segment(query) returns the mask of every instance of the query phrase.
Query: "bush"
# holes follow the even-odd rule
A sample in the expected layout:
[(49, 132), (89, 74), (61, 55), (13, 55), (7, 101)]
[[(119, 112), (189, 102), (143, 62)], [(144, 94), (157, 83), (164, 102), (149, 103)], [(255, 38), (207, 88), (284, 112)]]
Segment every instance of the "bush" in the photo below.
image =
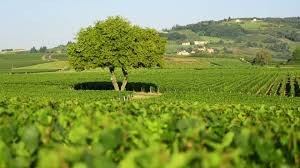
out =
[(264, 65), (269, 64), (272, 60), (272, 54), (266, 50), (263, 49), (257, 53), (255, 58), (253, 59), (252, 64), (260, 65)]

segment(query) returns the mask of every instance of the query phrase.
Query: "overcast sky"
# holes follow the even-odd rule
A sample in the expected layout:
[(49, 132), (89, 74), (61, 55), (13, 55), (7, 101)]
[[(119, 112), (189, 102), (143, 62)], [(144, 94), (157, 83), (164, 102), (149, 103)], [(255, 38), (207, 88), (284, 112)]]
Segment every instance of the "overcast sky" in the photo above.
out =
[(134, 23), (142, 26), (151, 27), (159, 29), (165, 28), (169, 28), (176, 24), (182, 25), (207, 20), (217, 20), (229, 17), (281, 17), (300, 16), (300, 0), (204, 0), (124, 0), (2, 0), (0, 3), (0, 49), (9, 48), (29, 48), (33, 46), (39, 47), (43, 45), (51, 47), (66, 43), (68, 41), (72, 40), (81, 27), (85, 27), (94, 23), (95, 21), (104, 19), (108, 16), (120, 15), (125, 17)]

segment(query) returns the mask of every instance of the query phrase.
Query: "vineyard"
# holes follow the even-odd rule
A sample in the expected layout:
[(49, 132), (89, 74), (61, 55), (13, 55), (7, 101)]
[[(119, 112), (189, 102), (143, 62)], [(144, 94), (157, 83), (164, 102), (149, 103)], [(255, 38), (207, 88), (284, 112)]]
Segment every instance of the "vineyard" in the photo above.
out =
[[(0, 168), (38, 167), (45, 168), (58, 168), (119, 167), (123, 168), (132, 167), (158, 168), (163, 167), (169, 168), (178, 167), (279, 167), (300, 167), (300, 70), (295, 68), (252, 67), (238, 63), (236, 59), (231, 65), (229, 59), (215, 59), (213, 67), (209, 67), (209, 58), (207, 62), (195, 61), (190, 58), (191, 62), (179, 62), (164, 69), (146, 69), (130, 70), (130, 76), (127, 91), (121, 94), (113, 90), (107, 69), (98, 69), (79, 73), (72, 71), (50, 73), (18, 74), (6, 73), (0, 74)], [(142, 92), (159, 92), (158, 96), (145, 99), (134, 99), (134, 94)], [(116, 71), (117, 77), (120, 77), (121, 71)], [(174, 61), (183, 61), (182, 58)]]
[[(174, 101), (178, 100), (185, 101), (198, 101), (215, 104), (220, 102), (229, 103), (257, 104), (258, 103), (263, 104), (294, 105), (300, 103), (299, 94), (299, 83), (300, 71), (295, 69), (269, 69), (265, 68), (239, 69), (226, 68), (220, 69), (219, 68), (213, 69), (209, 68), (200, 70), (196, 69), (151, 69), (131, 70), (128, 90), (130, 95), (134, 91), (160, 91), (162, 95), (156, 98), (157, 101)], [(0, 95), (3, 97), (45, 97), (51, 99), (65, 99), (63, 100), (77, 99), (82, 101), (89, 100), (117, 99), (119, 95), (112, 91), (112, 87), (107, 69), (93, 72), (72, 73), (51, 73), (29, 74), (1, 75), (0, 86)]]
[(300, 0), (269, 1), (155, 1), (23, 1), (11, 0), (1, 2), (0, 13), (3, 17), (0, 35), (0, 168), (300, 168)]
[(250, 75), (241, 76), (242, 81), (238, 82), (236, 77), (230, 79), (228, 78), (222, 80), (216, 81), (212, 81), (216, 84), (211, 84), (212, 80), (210, 83), (205, 83), (209, 87), (200, 87), (202, 88), (206, 88), (210, 90), (225, 92), (235, 92), (247, 94), (258, 95), (266, 95), (294, 97), (300, 97), (300, 76), (299, 72), (271, 72), (267, 71), (267, 72), (254, 73)]
[(294, 107), (229, 105), (211, 105), (196, 103), (189, 104), (180, 102), (166, 103), (145, 103), (109, 101), (98, 101), (90, 103), (83, 103), (76, 101), (25, 100), (13, 98), (0, 101), (0, 167), (39, 167), (48, 168), (73, 167), (77, 168), (86, 167), (169, 167), (300, 167), (300, 108)]

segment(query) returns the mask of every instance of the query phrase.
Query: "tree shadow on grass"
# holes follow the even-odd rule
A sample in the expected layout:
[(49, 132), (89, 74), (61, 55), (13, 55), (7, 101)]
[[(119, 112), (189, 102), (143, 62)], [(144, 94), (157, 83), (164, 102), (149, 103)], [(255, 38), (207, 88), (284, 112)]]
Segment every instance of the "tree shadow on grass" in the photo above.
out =
[[(83, 82), (85, 83), (80, 83), (73, 85), (73, 88), (76, 90), (114, 90), (114, 88), (111, 82)], [(159, 92), (159, 87), (155, 84), (151, 83), (133, 82), (129, 82), (126, 86), (126, 91), (135, 91), (140, 92), (138, 91), (147, 92)], [(122, 82), (118, 82), (119, 86), (121, 86)]]

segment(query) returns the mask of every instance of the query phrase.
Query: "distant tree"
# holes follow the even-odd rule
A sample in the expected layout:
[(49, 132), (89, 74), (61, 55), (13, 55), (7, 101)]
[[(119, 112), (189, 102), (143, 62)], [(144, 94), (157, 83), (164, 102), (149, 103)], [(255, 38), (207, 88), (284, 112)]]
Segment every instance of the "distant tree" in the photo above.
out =
[(246, 47), (257, 47), (259, 45), (255, 42), (251, 42), (249, 40), (246, 44)]
[(289, 47), (287, 43), (283, 42), (278, 42), (280, 43), (274, 43), (270, 45), (267, 46), (268, 49), (278, 52), (289, 52)]
[(222, 21), (228, 22), (232, 20), (231, 17), (227, 17), (229, 18), (226, 18)]
[(187, 38), (187, 36), (183, 34), (181, 34), (177, 32), (170, 32), (172, 33), (168, 33), (167, 36), (168, 40), (175, 41), (182, 40), (186, 40)]
[(41, 48), (40, 46), (39, 52), (42, 53), (46, 53), (47, 51), (47, 47), (46, 46), (42, 46)]
[(2, 52), (9, 52), (13, 51), (13, 49), (3, 49)]
[(69, 40), (66, 45), (67, 46), (70, 44), (72, 44), (71, 40), (70, 42)]
[[(76, 70), (80, 71), (86, 69), (101, 67), (107, 67), (110, 71), (112, 83), (116, 91), (125, 90), (128, 79), (128, 69), (132, 68), (162, 66), (162, 57), (165, 52), (166, 44), (166, 40), (160, 37), (159, 33), (156, 30), (132, 25), (130, 22), (121, 17), (117, 16), (118, 17), (110, 17), (104, 21), (97, 22), (95, 25), (81, 30), (77, 35), (76, 42), (68, 45), (67, 53), (68, 53), (70, 63)], [(116, 68), (121, 68), (123, 73), (124, 79), (121, 88), (119, 87), (115, 73)]]
[(39, 51), (34, 47), (33, 46), (30, 50), (30, 53), (37, 53)]
[(270, 36), (262, 40), (262, 42), (267, 43), (276, 43), (280, 42), (277, 38)]
[(294, 31), (284, 31), (278, 32), (279, 36), (283, 37), (295, 42), (299, 42), (300, 40), (300, 33), (297, 32), (293, 30)]
[(300, 46), (299, 46), (294, 50), (293, 55), (292, 61), (295, 62), (299, 62), (300, 64)]
[(215, 44), (224, 45), (226, 43), (222, 40), (220, 40)]
[(269, 64), (272, 60), (272, 54), (266, 50), (264, 49), (261, 50), (257, 53), (255, 58), (253, 59), (252, 64), (260, 65), (264, 66), (263, 65)]
[(227, 48), (228, 47), (224, 47), (223, 50), (224, 53), (229, 54), (233, 54), (233, 51), (232, 50)]

